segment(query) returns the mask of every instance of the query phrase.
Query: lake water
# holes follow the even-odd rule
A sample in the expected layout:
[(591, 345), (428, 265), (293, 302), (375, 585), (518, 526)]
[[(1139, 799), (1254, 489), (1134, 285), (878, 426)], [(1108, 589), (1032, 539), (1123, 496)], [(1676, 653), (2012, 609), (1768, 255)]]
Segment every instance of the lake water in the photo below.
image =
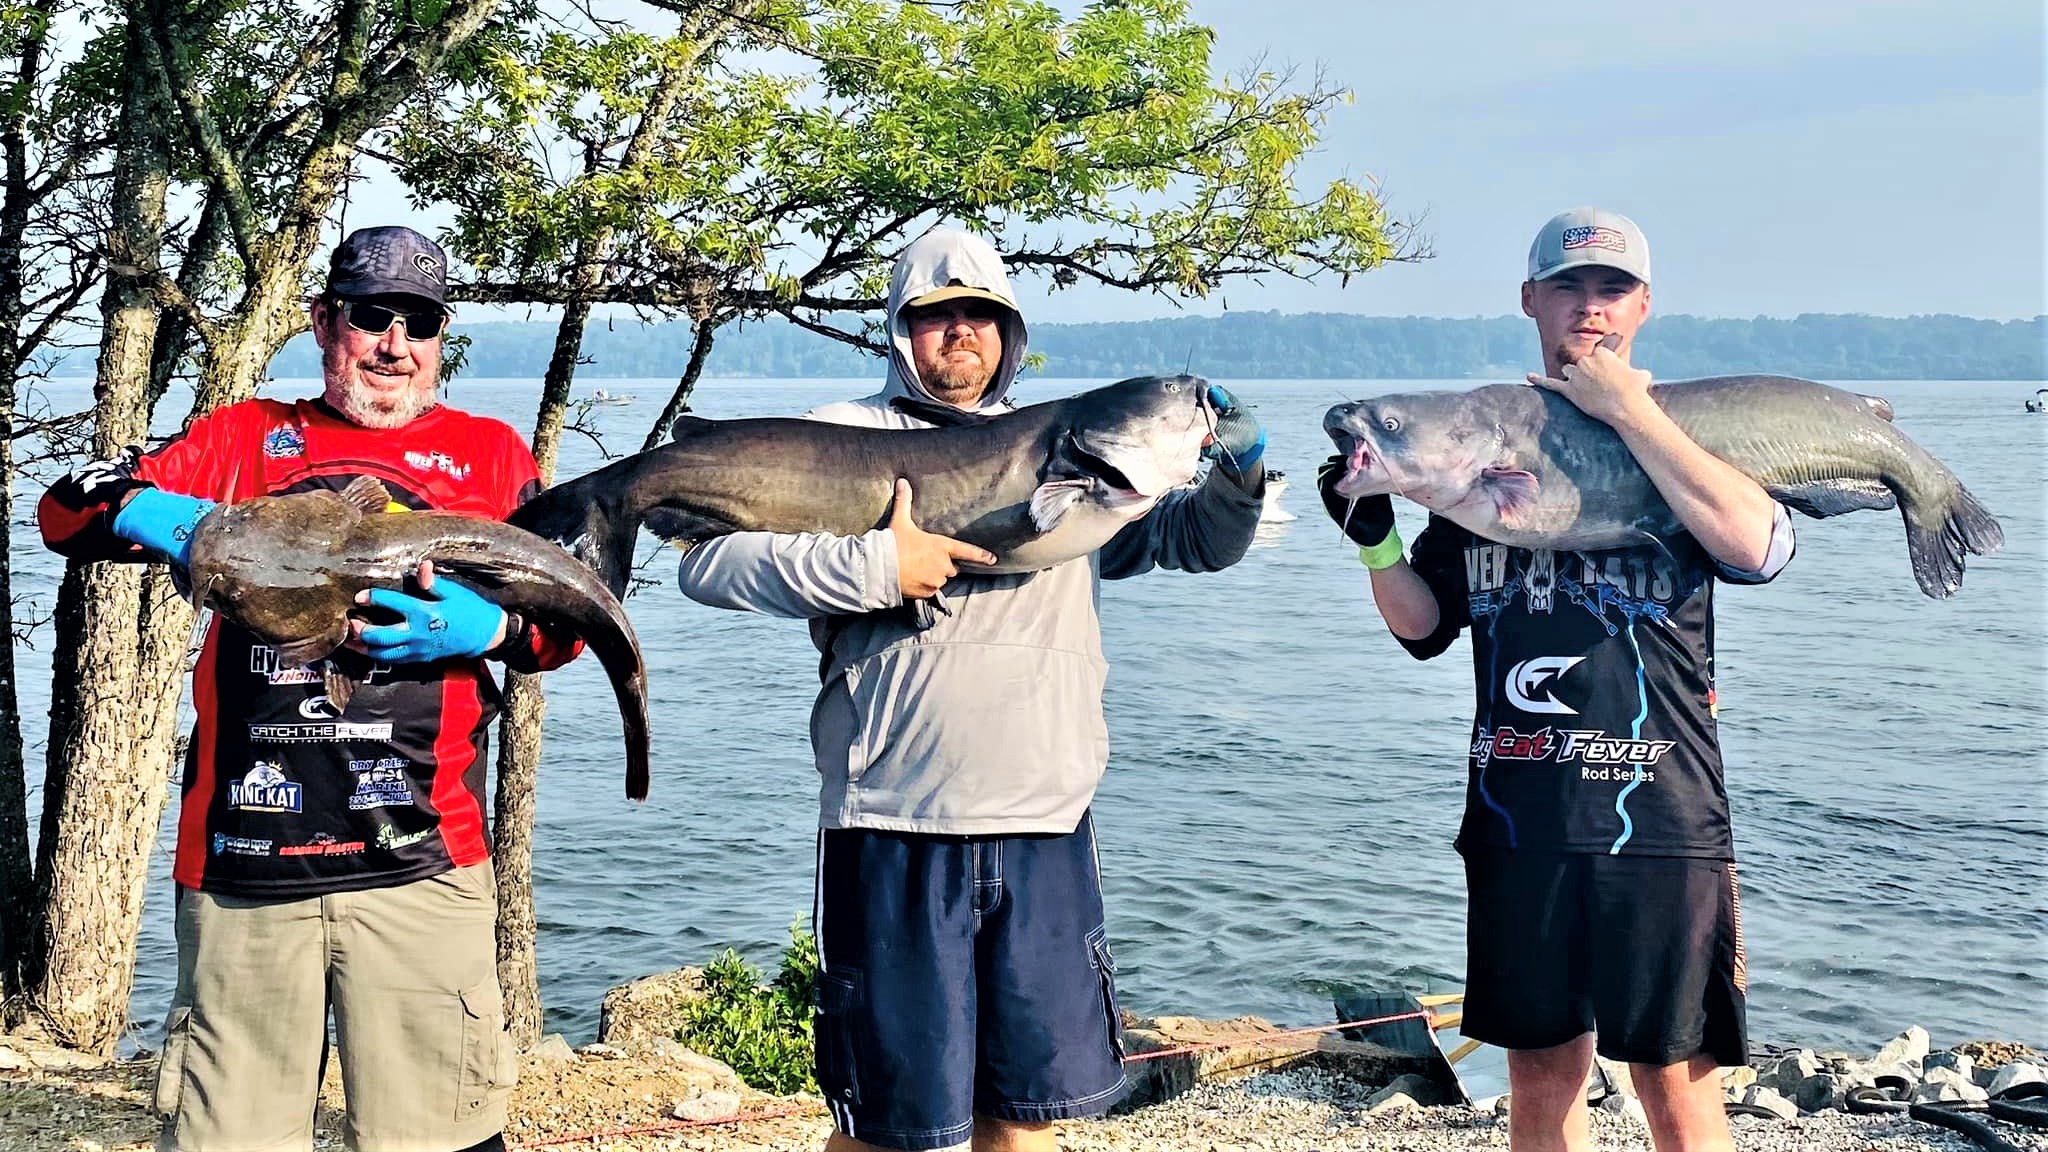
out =
[[(2048, 1044), (2048, 773), (2044, 773), (2044, 459), (2048, 421), (2020, 410), (2037, 385), (1918, 382), (1856, 386), (1891, 398), (1898, 425), (1947, 462), (2004, 522), (2006, 551), (1972, 561), (1959, 596), (1937, 603), (1916, 590), (1896, 513), (1798, 521), (1798, 558), (1774, 584), (1719, 597), (1720, 718), (1743, 882), (1755, 1039), (1869, 1049), (1910, 1023), (1925, 1025), (1939, 1045), (1985, 1036)], [(1315, 500), (1312, 469), (1328, 451), (1319, 416), (1334, 401), (1419, 386), (1414, 382), (1232, 381), (1270, 429), (1269, 463), (1298, 481), (1281, 502), (1300, 519), (1266, 527), (1250, 556), (1224, 574), (1156, 573), (1103, 588), (1112, 759), (1096, 808), (1111, 935), (1127, 1005), (1141, 1013), (1258, 1014), (1290, 1026), (1329, 1022), (1335, 985), (1444, 993), (1462, 983), (1462, 875), (1454, 850), (1472, 701), (1467, 647), (1420, 664), (1394, 646), (1366, 599), (1367, 577)], [(617, 714), (594, 658), (552, 675), (536, 847), (540, 967), (551, 1029), (590, 1040), (605, 987), (708, 957), (728, 945), (769, 966), (810, 900), (816, 787), (805, 734), (816, 660), (801, 623), (715, 611), (680, 597), (666, 559), (649, 570), (666, 581), (627, 603), (648, 654), (656, 741), (652, 798), (641, 806), (623, 800)], [(148, 894), (133, 1012), (153, 1045), (174, 972), (168, 875), (175, 792)], [(872, 381), (709, 381), (697, 407), (705, 417), (781, 414), (873, 390)], [(635, 448), (669, 387), (664, 381), (588, 381), (640, 399), (593, 415), (615, 452)], [(538, 389), (532, 381), (458, 381), (451, 402), (529, 428)], [(47, 652), (22, 651), (24, 708), (38, 778), (48, 682)], [(58, 569), (18, 526), (19, 591), (49, 600)], [(597, 447), (575, 434), (564, 439), (564, 476), (597, 466)], [(1083, 382), (1031, 380), (1017, 390), (1026, 402), (1078, 390)], [(50, 389), (58, 404), (84, 402), (90, 390), (69, 382)], [(315, 382), (283, 381), (266, 394), (311, 395)], [(1403, 504), (1401, 532), (1412, 541), (1423, 513)]]

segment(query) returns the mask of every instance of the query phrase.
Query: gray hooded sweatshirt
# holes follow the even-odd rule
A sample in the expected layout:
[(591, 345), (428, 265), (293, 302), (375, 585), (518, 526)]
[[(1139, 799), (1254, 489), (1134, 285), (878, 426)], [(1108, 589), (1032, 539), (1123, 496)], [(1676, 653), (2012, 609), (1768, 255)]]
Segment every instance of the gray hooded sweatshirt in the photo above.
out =
[[(822, 686), (814, 705), (810, 732), (821, 785), (820, 826), (968, 835), (1071, 833), (1090, 804), (1109, 755), (1102, 699), (1106, 675), (1097, 611), (1098, 583), (1161, 568), (1211, 572), (1238, 562), (1254, 537), (1262, 498), (1213, 471), (1199, 488), (1171, 493), (1096, 553), (1029, 574), (959, 574), (923, 609), (900, 596), (894, 534), (882, 528), (859, 535), (738, 533), (706, 541), (684, 554), (678, 576), (683, 594), (713, 606), (807, 619), (821, 658)], [(998, 254), (985, 242), (959, 230), (934, 229), (908, 247), (896, 266), (887, 303), (892, 349), (886, 386), (874, 396), (817, 407), (806, 418), (870, 427), (921, 428), (929, 424), (889, 406), (893, 396), (933, 399), (918, 380), (901, 311), (906, 302), (953, 283), (997, 293), (1012, 306), (1004, 321), (1002, 363), (976, 410), (1001, 410), (1025, 352), (1027, 332)]]

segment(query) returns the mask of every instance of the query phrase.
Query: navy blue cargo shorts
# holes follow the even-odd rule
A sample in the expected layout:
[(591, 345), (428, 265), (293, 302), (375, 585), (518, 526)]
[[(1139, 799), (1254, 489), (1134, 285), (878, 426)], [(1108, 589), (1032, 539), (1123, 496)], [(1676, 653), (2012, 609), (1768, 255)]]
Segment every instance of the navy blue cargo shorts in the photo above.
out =
[(1073, 833), (1003, 837), (944, 836), (859, 829), (821, 831), (814, 925), (821, 957), (814, 1022), (818, 1081), (840, 1132), (865, 1143), (904, 1150), (944, 1149), (968, 1141), (975, 1114), (1025, 1123), (1103, 1114), (1126, 1092), (1111, 954), (1107, 944), (1091, 819), (1085, 814)]

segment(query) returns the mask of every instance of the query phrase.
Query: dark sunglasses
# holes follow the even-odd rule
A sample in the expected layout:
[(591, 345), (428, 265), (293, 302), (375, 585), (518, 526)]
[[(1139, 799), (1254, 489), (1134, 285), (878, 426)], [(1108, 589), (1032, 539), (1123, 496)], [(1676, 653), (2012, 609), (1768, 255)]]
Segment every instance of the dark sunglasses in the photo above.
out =
[(420, 341), (437, 339), (442, 335), (449, 320), (449, 314), (438, 309), (403, 311), (372, 303), (340, 299), (335, 305), (351, 328), (367, 334), (381, 335), (387, 332), (395, 320), (403, 323), (406, 339)]

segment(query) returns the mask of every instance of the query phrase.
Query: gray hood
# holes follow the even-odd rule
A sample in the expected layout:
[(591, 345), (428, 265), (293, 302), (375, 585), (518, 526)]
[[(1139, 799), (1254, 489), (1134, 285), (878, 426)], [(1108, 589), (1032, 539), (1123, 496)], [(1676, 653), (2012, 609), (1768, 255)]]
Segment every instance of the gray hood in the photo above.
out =
[(938, 289), (953, 285), (982, 289), (1000, 297), (1011, 307), (1001, 326), (1003, 353), (996, 375), (977, 407), (984, 410), (1000, 404), (1013, 384), (1027, 348), (1028, 332), (998, 253), (983, 239), (953, 228), (939, 227), (926, 233), (903, 250), (894, 269), (887, 304), (887, 325), (892, 345), (884, 396), (907, 395), (934, 401), (921, 382), (914, 366), (908, 332), (899, 314), (906, 303)]

